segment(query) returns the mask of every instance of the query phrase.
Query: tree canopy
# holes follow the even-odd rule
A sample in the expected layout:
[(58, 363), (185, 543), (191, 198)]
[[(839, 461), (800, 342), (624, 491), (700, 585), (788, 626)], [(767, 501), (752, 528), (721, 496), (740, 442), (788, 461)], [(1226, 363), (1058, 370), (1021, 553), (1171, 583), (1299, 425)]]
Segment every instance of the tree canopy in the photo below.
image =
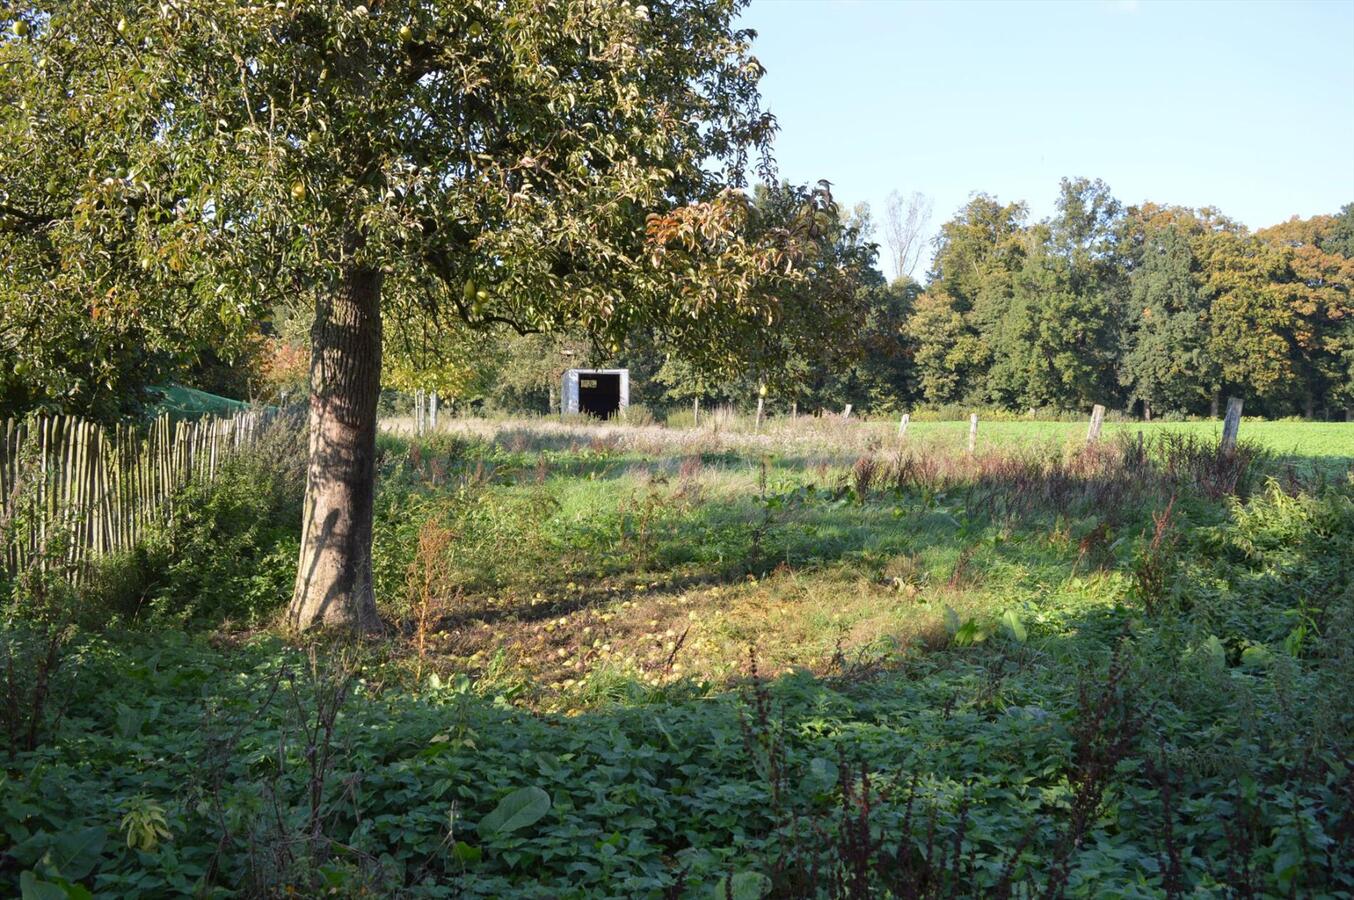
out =
[[(761, 228), (745, 185), (750, 168), (768, 176), (774, 119), (761, 109), (751, 32), (734, 27), (737, 0), (675, 0), (643, 6), (623, 1), (398, 2), (179, 0), (157, 6), (66, 0), (14, 9), (1, 69), (10, 103), (2, 115), (0, 236), (12, 275), (0, 296), (7, 323), (49, 306), (67, 347), (81, 347), (80, 334), (112, 321), (117, 339), (175, 353), (246, 337), (270, 302), (291, 297), (312, 299), (310, 500), (293, 618), (302, 626), (321, 620), (370, 622), (370, 498), (384, 317), (398, 323), (457, 320), (472, 330), (504, 326), (523, 333), (571, 328), (614, 348), (636, 329), (654, 331), (702, 366), (721, 366), (775, 325), (807, 311), (783, 299), (812, 277), (830, 194), (809, 192), (795, 217)], [(39, 352), (56, 372), (63, 340), (45, 340)], [(35, 326), (20, 324), (7, 342), (22, 344)], [(91, 365), (112, 358), (96, 350)]]

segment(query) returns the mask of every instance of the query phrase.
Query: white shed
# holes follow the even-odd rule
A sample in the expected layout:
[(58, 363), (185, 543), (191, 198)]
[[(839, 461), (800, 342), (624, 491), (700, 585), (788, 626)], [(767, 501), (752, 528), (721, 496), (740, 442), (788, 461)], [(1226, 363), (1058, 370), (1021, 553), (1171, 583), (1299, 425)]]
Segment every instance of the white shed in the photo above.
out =
[(562, 375), (561, 408), (564, 413), (583, 413), (604, 419), (617, 415), (629, 406), (629, 378), (628, 369), (569, 369)]

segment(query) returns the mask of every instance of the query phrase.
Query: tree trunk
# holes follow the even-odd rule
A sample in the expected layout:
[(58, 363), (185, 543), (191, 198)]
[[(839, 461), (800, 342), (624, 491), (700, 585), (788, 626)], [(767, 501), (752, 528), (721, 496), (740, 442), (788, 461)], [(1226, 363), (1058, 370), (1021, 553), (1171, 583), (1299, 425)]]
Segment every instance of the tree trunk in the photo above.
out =
[(310, 373), (309, 458), (299, 566), (288, 622), (295, 631), (321, 625), (373, 630), (380, 625), (373, 592), (371, 554), (375, 467), (375, 443), (382, 346), (380, 311), (381, 272), (351, 265), (343, 271), (337, 291), (319, 298), (312, 330), (312, 356)]

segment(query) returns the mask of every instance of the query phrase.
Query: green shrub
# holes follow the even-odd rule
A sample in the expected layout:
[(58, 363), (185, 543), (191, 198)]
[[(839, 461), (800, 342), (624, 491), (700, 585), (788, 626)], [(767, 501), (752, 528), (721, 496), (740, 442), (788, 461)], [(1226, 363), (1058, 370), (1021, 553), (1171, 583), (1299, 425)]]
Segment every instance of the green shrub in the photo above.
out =
[(621, 419), (627, 424), (635, 426), (648, 426), (657, 424), (658, 420), (653, 411), (647, 406), (640, 404), (631, 404), (621, 413)]
[(158, 625), (183, 624), (212, 625), (227, 621), (246, 626), (257, 626), (275, 615), (290, 596), (297, 561), (304, 486), (303, 432), (294, 421), (279, 422), (253, 449), (226, 459), (213, 480), (193, 481), (175, 494), (170, 521), (152, 529), (133, 552), (101, 561), (84, 593), (88, 603), (130, 620), (143, 620)]

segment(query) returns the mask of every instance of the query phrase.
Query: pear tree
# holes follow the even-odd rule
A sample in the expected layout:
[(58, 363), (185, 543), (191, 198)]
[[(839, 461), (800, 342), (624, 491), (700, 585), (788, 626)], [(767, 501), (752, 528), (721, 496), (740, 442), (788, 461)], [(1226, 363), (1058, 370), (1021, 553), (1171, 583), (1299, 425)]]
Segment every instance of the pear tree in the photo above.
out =
[(638, 331), (659, 334), (700, 364), (726, 365), (740, 346), (776, 327), (781, 299), (812, 272), (813, 229), (750, 230), (749, 176), (769, 177), (774, 120), (762, 107), (751, 33), (734, 25), (743, 0), (424, 0), (47, 0), (10, 3), (0, 11), (0, 78), (7, 101), (0, 115), (0, 243), (8, 283), (0, 291), (0, 308), (64, 321), (73, 348), (90, 329), (173, 346), (208, 335), (223, 346), (253, 328), (262, 311), (283, 300), (313, 308), (309, 400), (310, 445), (302, 544), (289, 621), (299, 630), (322, 624), (371, 629), (379, 624), (370, 576), (376, 421), (385, 321), (454, 320), (471, 329), (507, 328), (522, 333), (574, 330), (607, 347)]

